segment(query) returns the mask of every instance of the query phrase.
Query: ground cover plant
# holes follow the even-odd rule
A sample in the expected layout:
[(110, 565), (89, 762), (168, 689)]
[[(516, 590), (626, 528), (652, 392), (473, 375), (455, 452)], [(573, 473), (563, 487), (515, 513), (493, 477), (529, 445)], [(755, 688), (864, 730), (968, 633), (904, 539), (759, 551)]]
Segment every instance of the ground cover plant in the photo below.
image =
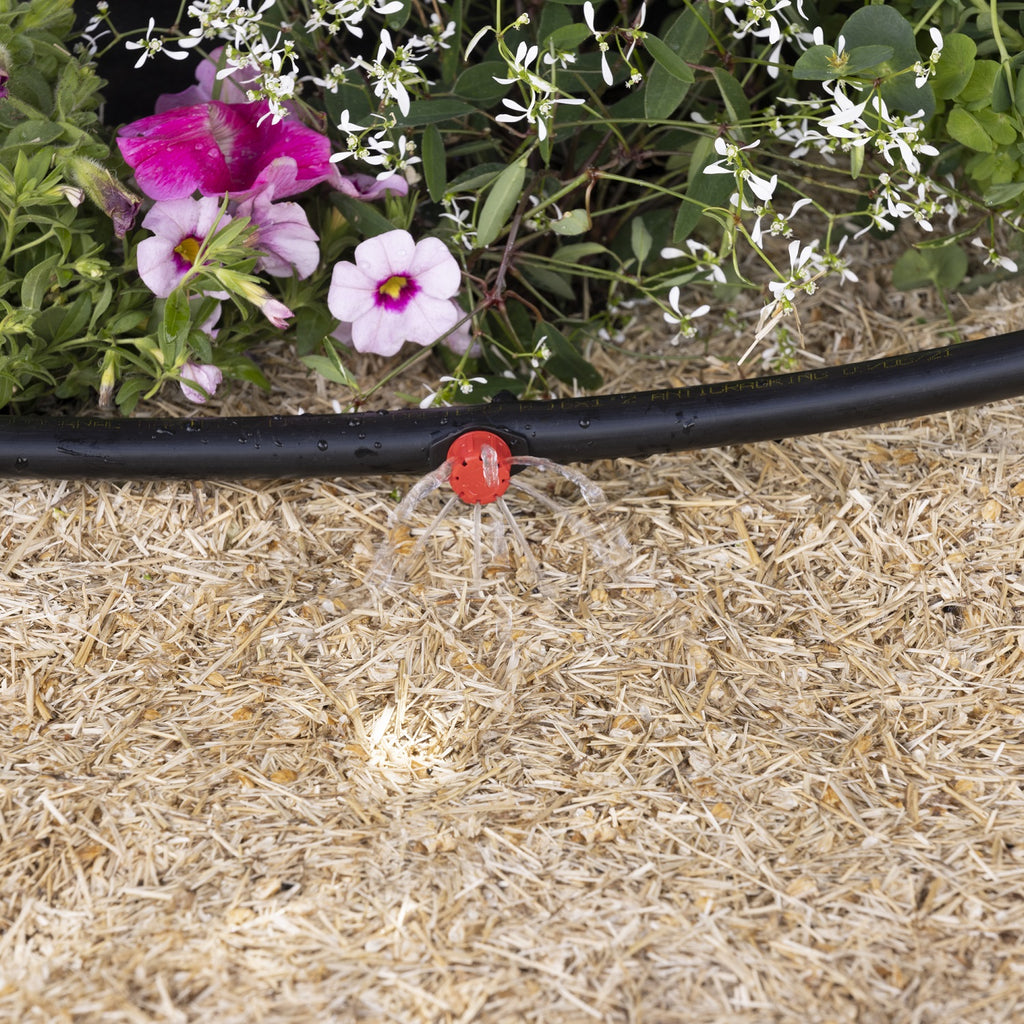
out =
[[(181, 0), (141, 22), (134, 5), (101, 2), (77, 15), (70, 0), (0, 1), (0, 405), (16, 411), (96, 404), (129, 412), (171, 383), (200, 404), (231, 380), (270, 385), (261, 367), (260, 342), (285, 331), (299, 361), (341, 386), (347, 407), (356, 409), (411, 361), (436, 355), (436, 386), (412, 398), (426, 404), (482, 400), (504, 390), (529, 398), (603, 383), (586, 354), (594, 341), (613, 344), (638, 302), (659, 308), (678, 341), (694, 338), (712, 295), (753, 287), (764, 293), (760, 318), (749, 327), (750, 350), (768, 350), (801, 298), (829, 276), (856, 277), (843, 249), (851, 237), (917, 226), (892, 272), (896, 286), (953, 288), (969, 277), (1013, 272), (1024, 180), (1024, 4), (952, 0), (871, 4), (803, 1), (689, 0), (679, 3), (416, 3), (403, 0)], [(109, 114), (136, 74), (159, 64), (186, 70), (192, 84), (153, 96), (152, 110), (124, 122)], [(370, 375), (353, 373), (352, 350), (379, 356)], [(105, 63), (118, 54), (132, 58), (129, 72), (103, 79)], [(766, 284), (750, 275), (751, 254), (766, 271)]]

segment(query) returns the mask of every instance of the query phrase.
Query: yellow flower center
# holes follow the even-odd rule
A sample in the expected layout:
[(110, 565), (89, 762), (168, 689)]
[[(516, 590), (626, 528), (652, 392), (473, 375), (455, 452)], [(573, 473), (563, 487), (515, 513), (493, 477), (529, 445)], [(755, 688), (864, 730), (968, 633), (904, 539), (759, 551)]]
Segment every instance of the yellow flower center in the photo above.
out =
[(379, 294), (387, 297), (393, 300), (398, 300), (401, 296), (403, 291), (409, 283), (407, 277), (402, 275), (393, 275), (379, 285)]
[(194, 265), (200, 248), (200, 241), (194, 237), (190, 236), (185, 238), (175, 247), (174, 252), (180, 256), (191, 265)]

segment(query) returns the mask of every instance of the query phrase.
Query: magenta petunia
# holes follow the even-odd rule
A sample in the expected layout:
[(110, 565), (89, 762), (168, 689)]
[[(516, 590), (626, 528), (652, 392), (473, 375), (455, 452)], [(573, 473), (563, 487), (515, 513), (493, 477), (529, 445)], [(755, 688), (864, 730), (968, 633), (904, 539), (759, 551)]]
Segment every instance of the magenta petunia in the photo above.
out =
[(328, 294), (328, 308), (337, 319), (351, 324), (353, 346), (359, 351), (389, 356), (398, 352), (405, 341), (427, 346), (453, 328), (460, 318), (460, 309), (453, 300), (461, 281), (461, 274), (457, 261), (438, 238), (426, 238), (417, 243), (406, 230), (393, 230), (363, 241), (354, 249), (355, 262), (343, 261), (336, 264)]
[(229, 194), (236, 199), (248, 198), (269, 187), (278, 199), (294, 195), (326, 180), (338, 188), (341, 178), (331, 161), (330, 142), (325, 136), (290, 119), (273, 124), (267, 103), (228, 103), (212, 101), (145, 117), (121, 128), (117, 141), (123, 157), (132, 168), (140, 189), (153, 200), (183, 199), (197, 191), (204, 196)]
[(136, 251), (138, 271), (144, 283), (159, 297), (168, 297), (195, 263), (199, 251), (215, 224), (223, 227), (231, 218), (225, 214), (218, 223), (220, 204), (215, 197), (204, 197), (197, 200), (188, 198), (155, 203), (142, 221), (142, 226), (155, 233), (140, 242)]

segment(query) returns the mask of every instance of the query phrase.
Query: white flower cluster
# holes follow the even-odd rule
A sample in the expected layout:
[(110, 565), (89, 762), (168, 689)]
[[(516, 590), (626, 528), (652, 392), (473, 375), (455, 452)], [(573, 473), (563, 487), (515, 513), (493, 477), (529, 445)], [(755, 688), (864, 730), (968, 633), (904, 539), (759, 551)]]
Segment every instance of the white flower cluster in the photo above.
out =
[(826, 276), (837, 274), (842, 281), (858, 281), (857, 275), (849, 269), (849, 263), (840, 256), (849, 236), (844, 236), (834, 252), (820, 252), (817, 241), (805, 245), (796, 239), (789, 244), (788, 253), (790, 265), (788, 275), (768, 284), (772, 299), (762, 308), (754, 340), (754, 346), (770, 333), (778, 319), (794, 311), (794, 301), (798, 293), (813, 294), (819, 281)]
[(608, 53), (610, 48), (609, 37), (620, 43), (623, 33), (630, 43), (624, 53), (619, 45), (620, 56), (630, 72), (626, 84), (631, 87), (642, 81), (642, 75), (637, 68), (632, 65), (631, 60), (637, 41), (643, 37), (642, 27), (646, 20), (647, 4), (643, 2), (637, 15), (632, 21), (628, 29), (620, 31), (613, 30), (599, 31), (595, 23), (595, 8), (591, 0), (586, 0), (583, 6), (584, 20), (591, 34), (597, 43), (601, 58), (602, 77), (606, 85), (610, 86), (614, 84), (614, 78), (608, 58)]
[[(792, 0), (778, 0), (773, 4), (759, 0), (713, 0), (724, 7), (724, 14), (734, 27), (733, 39), (740, 40), (750, 37), (764, 42), (768, 48), (765, 57), (766, 68), (770, 77), (777, 78), (779, 74), (780, 55), (783, 44), (787, 39), (793, 43), (797, 49), (804, 50), (813, 44), (813, 35), (804, 27), (806, 16), (803, 7), (804, 0), (796, 0), (795, 7)], [(797, 20), (791, 20), (795, 12)]]
[(423, 91), (430, 84), (418, 64), (437, 49), (447, 47), (447, 40), (455, 29), (454, 23), (449, 23), (441, 33), (428, 37), (411, 36), (406, 42), (395, 45), (387, 28), (380, 31), (380, 43), (373, 61), (355, 58), (350, 70), (359, 69), (363, 71), (372, 84), (373, 93), (386, 104), (394, 102), (404, 117), (408, 115), (411, 103), (410, 90)]
[[(520, 42), (513, 55), (499, 39), (499, 50), (505, 59), (509, 77), (494, 76), (494, 82), (504, 85), (519, 84), (526, 105), (505, 97), (502, 102), (508, 111), (495, 116), (498, 122), (510, 124), (525, 120), (531, 127), (536, 126), (539, 141), (544, 141), (548, 136), (556, 104), (584, 104), (584, 99), (558, 96), (553, 73), (558, 59), (547, 53), (544, 60), (551, 74), (551, 79), (543, 77), (539, 63), (540, 51), (538, 46)], [(536, 70), (530, 65), (537, 65)]]
[(422, 161), (416, 154), (415, 142), (402, 133), (396, 139), (389, 136), (397, 122), (393, 114), (382, 115), (376, 114), (371, 115), (377, 123), (369, 127), (358, 125), (350, 120), (349, 111), (345, 110), (337, 127), (346, 135), (346, 149), (330, 156), (331, 162), (345, 161), (350, 158), (380, 169), (377, 174), (378, 179), (385, 179)]
[(80, 41), (75, 49), (82, 50), (90, 56), (95, 56), (99, 48), (99, 42), (105, 37), (111, 34), (110, 30), (101, 28), (109, 12), (109, 5), (108, 0), (98, 0), (95, 8), (95, 12), (83, 28), (80, 34)]

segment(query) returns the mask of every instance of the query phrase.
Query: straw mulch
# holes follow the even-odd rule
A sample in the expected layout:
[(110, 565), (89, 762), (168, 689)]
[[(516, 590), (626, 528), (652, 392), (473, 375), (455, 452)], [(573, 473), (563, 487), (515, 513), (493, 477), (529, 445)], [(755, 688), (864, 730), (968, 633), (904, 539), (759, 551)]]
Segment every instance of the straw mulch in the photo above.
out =
[[(0, 1020), (24, 1022), (589, 1022), (1005, 1022), (1024, 1015), (1024, 589), (1021, 584), (1024, 407), (1004, 404), (849, 433), (585, 468), (607, 493), (607, 508), (588, 511), (569, 484), (533, 470), (531, 477), (565, 512), (509, 495), (543, 578), (533, 587), (514, 543), (473, 588), (471, 515), (462, 509), (440, 525), (404, 582), (368, 583), (403, 478), (276, 483), (5, 483), (0, 554)], [(859, 291), (826, 291), (805, 306), (802, 365), (835, 362), (941, 343), (939, 307), (926, 295), (889, 295), (866, 275)], [(624, 360), (601, 354), (612, 390), (733, 374), (725, 363)], [(1021, 292), (998, 289), (954, 301), (965, 334), (977, 337), (1017, 327)], [(287, 395), (228, 397), (221, 411), (329, 409), (330, 393), (296, 376)], [(631, 345), (649, 355), (674, 355), (657, 317), (638, 327)], [(439, 507), (429, 498), (411, 523), (417, 535)], [(712, 352), (742, 350), (743, 340), (716, 339)], [(613, 554), (618, 530), (630, 549)]]

